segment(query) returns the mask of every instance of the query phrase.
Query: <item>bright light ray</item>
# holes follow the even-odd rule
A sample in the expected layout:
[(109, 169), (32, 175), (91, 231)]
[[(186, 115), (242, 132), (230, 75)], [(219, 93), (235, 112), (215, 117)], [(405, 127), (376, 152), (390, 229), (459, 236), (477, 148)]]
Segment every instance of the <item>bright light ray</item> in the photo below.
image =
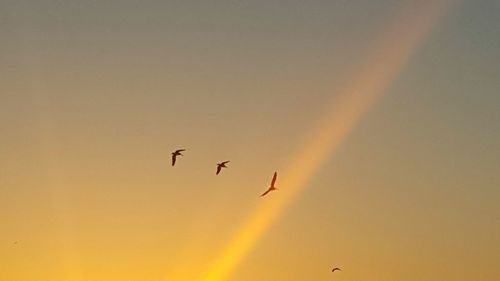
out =
[(441, 17), (451, 1), (441, 0), (429, 0), (405, 14), (396, 21), (381, 38), (373, 53), (362, 67), (352, 78), (333, 102), (332, 106), (320, 124), (311, 134), (297, 154), (293, 162), (280, 174), (277, 186), (283, 189), (271, 198), (262, 202), (249, 219), (239, 230), (202, 278), (205, 281), (218, 281), (227, 280), (249, 250), (254, 246), (257, 241), (300, 192), (318, 169), (335, 151), (359, 120), (384, 92), (417, 48), (423, 41)]

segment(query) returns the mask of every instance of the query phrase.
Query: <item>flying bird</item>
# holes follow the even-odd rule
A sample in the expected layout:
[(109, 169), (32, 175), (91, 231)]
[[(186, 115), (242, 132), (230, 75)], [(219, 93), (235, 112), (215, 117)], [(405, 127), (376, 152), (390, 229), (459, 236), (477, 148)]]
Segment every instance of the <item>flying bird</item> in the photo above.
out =
[(185, 149), (179, 149), (174, 152), (172, 152), (172, 166), (174, 166), (176, 162), (176, 157), (179, 156), (183, 156), (183, 154), (181, 152), (185, 151)]
[(219, 163), (217, 164), (217, 168), (216, 175), (217, 175), (221, 172), (222, 168), (227, 168), (226, 164), (230, 162), (231, 161), (225, 161), (221, 163)]
[(260, 195), (261, 197), (264, 196), (270, 192), (274, 190), (277, 190), (276, 186), (275, 188), (275, 184), (277, 177), (277, 172), (275, 172), (273, 177), (272, 180), (270, 187), (262, 194)]
[(338, 270), (338, 271), (342, 271), (340, 268), (336, 267), (332, 269), (332, 272), (334, 272)]

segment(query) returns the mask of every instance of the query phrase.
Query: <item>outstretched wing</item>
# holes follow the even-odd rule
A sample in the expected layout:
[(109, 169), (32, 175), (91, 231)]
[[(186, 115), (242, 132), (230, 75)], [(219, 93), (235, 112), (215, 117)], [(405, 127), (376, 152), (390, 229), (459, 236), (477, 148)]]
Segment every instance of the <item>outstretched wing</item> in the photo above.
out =
[(174, 154), (172, 154), (172, 166), (174, 166), (176, 162), (176, 155)]
[(231, 161), (225, 161), (220, 164), (224, 165), (230, 162)]
[(261, 197), (265, 196), (267, 194), (272, 190), (270, 189), (267, 190), (262, 194), (259, 196)]
[(218, 164), (217, 169), (216, 175), (218, 175), (220, 172), (222, 168), (222, 167), (223, 166), (219, 165)]
[(180, 153), (187, 150), (184, 149), (179, 149), (174, 152), (176, 155), (183, 155)]
[(275, 187), (275, 183), (277, 178), (277, 172), (275, 172), (271, 183), (271, 187)]
[(335, 270), (341, 271), (341, 269), (337, 267), (337, 268), (332, 269), (332, 272), (337, 271)]

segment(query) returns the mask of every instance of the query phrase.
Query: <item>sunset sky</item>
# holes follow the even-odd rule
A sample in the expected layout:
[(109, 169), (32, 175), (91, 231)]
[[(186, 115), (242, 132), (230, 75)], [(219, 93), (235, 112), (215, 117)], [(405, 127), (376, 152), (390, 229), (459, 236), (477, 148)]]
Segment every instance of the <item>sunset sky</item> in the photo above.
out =
[[(0, 239), (0, 281), (434, 281), (500, 281), (500, 24), (500, 0), (364, 0), (146, 1), (116, 0), (112, 1), (0, 0)], [(276, 170), (278, 190), (261, 198)], [(170, 152), (180, 148), (188, 149), (172, 168)], [(231, 161), (219, 176), (215, 176), (216, 162)], [(343, 271), (331, 273), (333, 266)]]

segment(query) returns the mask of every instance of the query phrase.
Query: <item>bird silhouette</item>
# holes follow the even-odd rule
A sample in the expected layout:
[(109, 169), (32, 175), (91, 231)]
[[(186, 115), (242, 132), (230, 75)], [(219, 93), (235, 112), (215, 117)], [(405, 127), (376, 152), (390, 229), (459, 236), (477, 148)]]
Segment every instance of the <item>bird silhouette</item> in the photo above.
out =
[(174, 152), (172, 152), (172, 166), (174, 166), (175, 165), (177, 156), (183, 156), (183, 154), (181, 152), (185, 151), (185, 149), (179, 149)]
[(216, 175), (217, 175), (221, 172), (222, 168), (227, 168), (226, 164), (230, 162), (231, 161), (225, 161), (217, 164), (217, 168)]
[(270, 192), (274, 190), (277, 190), (276, 186), (275, 188), (275, 184), (277, 177), (277, 172), (275, 172), (273, 177), (272, 180), (270, 187), (262, 194), (260, 195), (261, 197), (266, 195)]
[(334, 272), (338, 270), (338, 271), (342, 271), (340, 268), (336, 267), (332, 269), (332, 272)]

